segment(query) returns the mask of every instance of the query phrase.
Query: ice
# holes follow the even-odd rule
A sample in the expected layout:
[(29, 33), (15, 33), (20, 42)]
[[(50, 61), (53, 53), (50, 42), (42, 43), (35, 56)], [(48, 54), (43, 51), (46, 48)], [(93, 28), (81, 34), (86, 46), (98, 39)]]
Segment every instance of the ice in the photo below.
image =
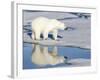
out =
[(78, 66), (90, 66), (91, 64), (91, 60), (89, 59), (84, 59), (81, 58), (77, 59), (72, 59), (67, 62), (71, 64), (70, 66), (75, 66), (73, 67)]
[[(85, 18), (81, 18), (76, 15), (69, 13), (57, 12), (59, 13), (55, 12), (40, 12), (42, 11), (38, 12), (38, 11), (36, 12), (32, 11), (34, 12), (29, 11), (28, 13), (28, 11), (24, 11), (24, 22), (23, 24), (25, 28), (24, 28), (24, 42), (33, 43), (38, 43), (44, 45), (54, 45), (69, 46), (74, 46), (83, 48), (87, 48), (90, 49), (91, 45), (91, 17)], [(31, 37), (26, 33), (31, 32), (31, 21), (35, 18), (39, 16), (42, 16), (50, 18), (54, 18), (60, 20), (60, 21), (65, 23), (66, 27), (70, 27), (69, 28), (68, 30), (60, 31), (59, 31), (58, 35), (62, 37), (63, 38), (59, 38), (59, 41), (55, 41), (51, 39), (45, 40), (36, 41), (31, 39)], [(25, 29), (26, 27), (28, 30)], [(90, 15), (89, 13), (88, 15)], [(29, 29), (30, 31), (28, 31)]]

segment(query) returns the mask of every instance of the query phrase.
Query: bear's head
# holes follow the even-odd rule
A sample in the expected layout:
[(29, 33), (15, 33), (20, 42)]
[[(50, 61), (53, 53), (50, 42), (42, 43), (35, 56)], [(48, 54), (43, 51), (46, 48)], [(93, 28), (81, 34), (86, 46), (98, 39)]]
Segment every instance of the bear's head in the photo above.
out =
[(54, 26), (56, 26), (57, 29), (64, 30), (66, 28), (64, 23), (59, 21), (55, 19), (52, 19), (51, 21)]

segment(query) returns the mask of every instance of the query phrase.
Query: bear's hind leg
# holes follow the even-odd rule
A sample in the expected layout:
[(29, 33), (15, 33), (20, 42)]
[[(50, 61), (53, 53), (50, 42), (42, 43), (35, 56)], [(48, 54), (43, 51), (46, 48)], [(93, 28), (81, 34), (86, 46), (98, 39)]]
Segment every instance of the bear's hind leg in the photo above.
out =
[(48, 39), (48, 31), (44, 31), (43, 34), (43, 38), (44, 40)]
[(35, 39), (35, 35), (32, 33), (32, 39), (34, 40)]
[(57, 40), (57, 36), (58, 32), (57, 30), (53, 30), (52, 33), (54, 40)]

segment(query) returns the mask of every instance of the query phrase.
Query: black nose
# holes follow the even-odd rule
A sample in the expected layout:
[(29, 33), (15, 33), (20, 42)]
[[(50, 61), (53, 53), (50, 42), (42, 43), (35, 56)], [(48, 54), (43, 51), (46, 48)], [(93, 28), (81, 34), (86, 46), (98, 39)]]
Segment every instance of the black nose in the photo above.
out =
[(68, 27), (67, 27), (63, 30), (68, 30)]
[(68, 59), (68, 57), (66, 56), (63, 57), (66, 59)]

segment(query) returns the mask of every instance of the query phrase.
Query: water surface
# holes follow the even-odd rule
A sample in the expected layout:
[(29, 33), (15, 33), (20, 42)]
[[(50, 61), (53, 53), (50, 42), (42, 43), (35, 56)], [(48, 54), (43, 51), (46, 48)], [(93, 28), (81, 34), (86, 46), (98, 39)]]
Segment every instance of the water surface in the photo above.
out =
[(23, 54), (23, 69), (37, 69), (46, 68), (61, 67), (71, 67), (78, 66), (76, 67), (81, 66), (90, 66), (91, 54), (90, 49), (85, 49), (76, 47), (72, 47), (56, 46), (45, 46), (30, 44), (24, 43)]

